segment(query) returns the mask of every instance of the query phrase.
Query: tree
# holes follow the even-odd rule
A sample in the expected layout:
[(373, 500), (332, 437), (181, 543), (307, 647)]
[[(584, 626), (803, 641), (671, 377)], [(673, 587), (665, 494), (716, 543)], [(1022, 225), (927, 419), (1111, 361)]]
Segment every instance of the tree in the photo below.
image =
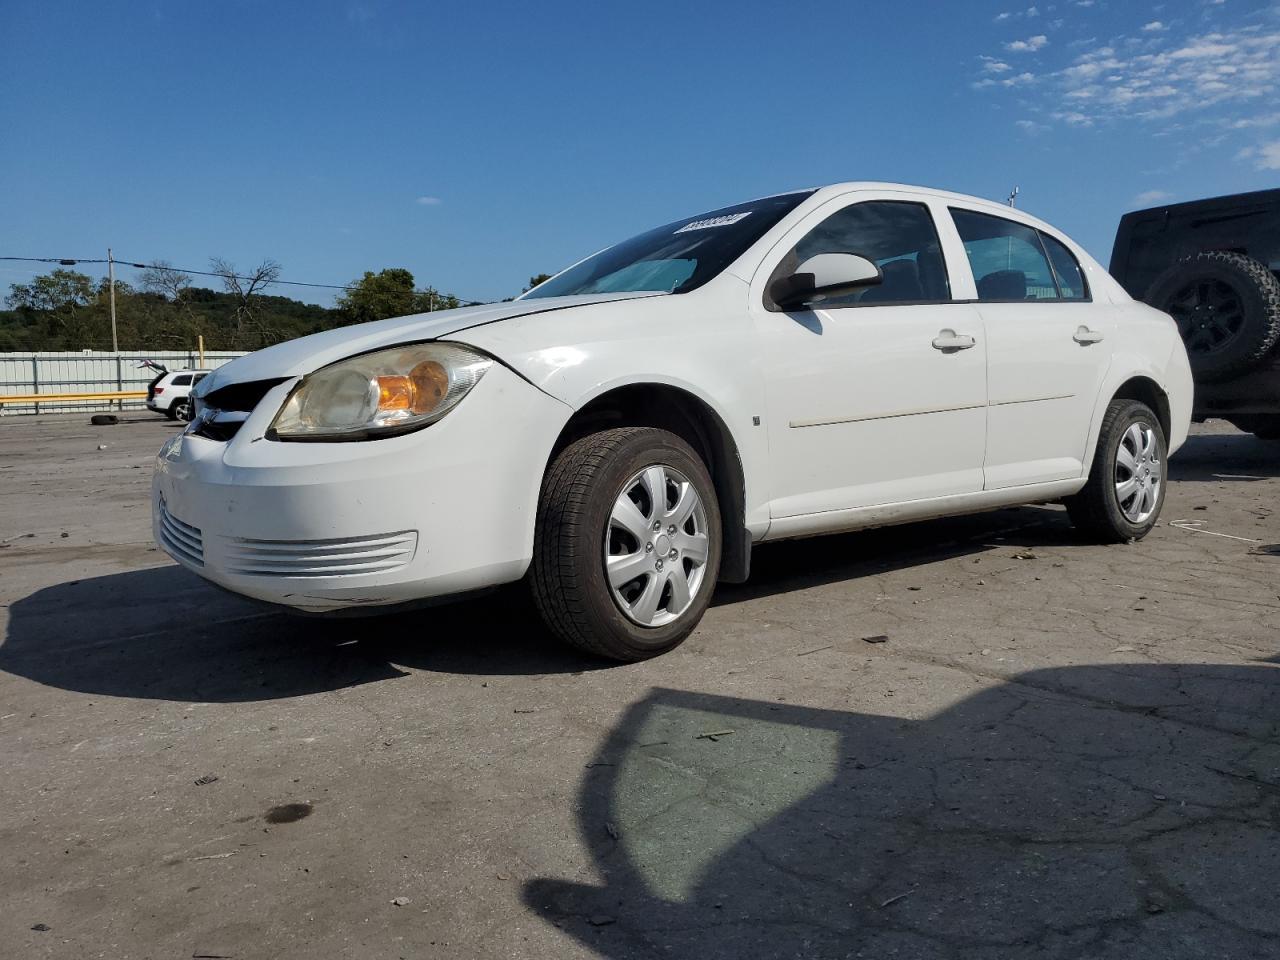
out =
[(414, 312), (430, 312), (438, 310), (454, 309), (461, 305), (461, 301), (454, 295), (444, 294), (432, 287), (428, 287), (422, 290), (415, 291), (414, 298)]
[(93, 279), (86, 275), (72, 270), (56, 269), (49, 274), (36, 276), (29, 284), (11, 284), (7, 305), (34, 317), (38, 316), (48, 338), (74, 344), (86, 342), (93, 336), (91, 309), (98, 298)]
[(37, 276), (28, 284), (12, 284), (6, 302), (13, 309), (36, 311), (57, 311), (68, 313), (87, 306), (93, 302), (95, 295), (94, 284), (90, 276), (74, 271), (55, 268), (50, 274)]
[(361, 278), (353, 282), (342, 296), (337, 298), (337, 305), (349, 318), (351, 323), (361, 323), (420, 312), (415, 307), (414, 277), (409, 270), (402, 268), (389, 268), (376, 273), (367, 270)]
[(360, 279), (352, 283), (344, 294), (337, 299), (337, 305), (349, 318), (352, 323), (368, 322), (387, 318), (454, 308), (462, 304), (456, 296), (443, 293), (432, 287), (415, 290), (415, 280), (411, 272), (403, 268), (389, 268), (376, 273), (367, 270)]
[[(187, 287), (180, 306), (150, 283), (147, 289), (135, 289), (119, 278), (116, 283), (119, 345), (126, 350), (192, 349), (202, 333), (208, 350), (227, 350), (262, 346), (259, 330), (268, 331), (271, 342), (301, 336), (342, 325), (348, 318), (339, 310), (262, 292), (252, 294), (253, 319), (237, 343), (235, 325), (236, 312), (243, 304), (242, 297), (209, 288)], [(8, 298), (14, 309), (6, 310), (0, 293), (0, 350), (58, 350), (103, 349), (111, 345), (109, 297), (105, 281), (61, 271), (19, 285)], [(251, 281), (242, 281), (242, 294)]]
[(191, 276), (175, 268), (166, 261), (158, 261), (141, 273), (138, 279), (143, 289), (159, 294), (180, 307), (190, 307), (187, 301), (191, 288)]
[(540, 274), (530, 277), (528, 285), (522, 292), (526, 292), (544, 282), (552, 277), (552, 274), (541, 273)]
[(266, 259), (246, 274), (239, 274), (233, 265), (222, 258), (216, 257), (211, 259), (211, 271), (221, 278), (225, 289), (235, 300), (233, 344), (240, 348), (248, 346), (246, 332), (252, 330), (255, 334), (253, 346), (263, 346), (279, 339), (274, 330), (267, 327), (259, 319), (256, 299), (264, 287), (276, 281), (281, 271), (281, 265), (272, 259)]

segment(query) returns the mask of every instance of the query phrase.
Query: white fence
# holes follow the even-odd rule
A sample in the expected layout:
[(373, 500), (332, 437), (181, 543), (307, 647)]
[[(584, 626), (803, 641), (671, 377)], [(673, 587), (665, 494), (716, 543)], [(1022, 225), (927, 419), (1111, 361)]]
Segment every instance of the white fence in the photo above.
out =
[[(0, 395), (79, 393), (123, 391), (144, 391), (156, 373), (149, 368), (140, 366), (140, 360), (149, 359), (173, 370), (197, 368), (201, 360), (197, 351), (177, 352), (123, 351), (119, 353), (86, 350), (79, 352), (0, 353)], [(0, 415), (70, 412), (117, 409), (116, 401), (82, 402), (46, 402), (0, 405)], [(227, 351), (211, 352), (204, 353), (204, 369), (214, 369), (244, 353)], [(124, 409), (143, 409), (144, 400), (121, 401)]]

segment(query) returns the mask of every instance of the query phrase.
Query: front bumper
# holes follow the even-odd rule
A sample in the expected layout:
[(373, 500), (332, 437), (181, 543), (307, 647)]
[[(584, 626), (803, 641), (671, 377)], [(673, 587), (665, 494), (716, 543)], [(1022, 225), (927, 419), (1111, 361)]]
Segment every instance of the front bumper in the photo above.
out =
[(264, 434), (296, 380), (283, 383), (269, 391), (237, 433), (226, 443), (187, 433), (170, 439), (159, 452), (153, 485), (153, 529), (158, 544), (179, 563), (219, 585), (243, 595), (312, 612), (393, 604), (464, 592), (520, 579), (531, 560), (535, 512), (543, 472), (555, 439), (573, 411), (496, 363), (463, 402), (440, 421), (410, 435), (347, 443), (289, 443), (266, 440)]

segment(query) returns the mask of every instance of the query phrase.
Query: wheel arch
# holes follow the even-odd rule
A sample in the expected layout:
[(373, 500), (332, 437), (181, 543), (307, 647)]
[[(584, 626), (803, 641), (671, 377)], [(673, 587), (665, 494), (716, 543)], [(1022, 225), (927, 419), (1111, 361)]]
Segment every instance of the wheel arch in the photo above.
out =
[(622, 426), (649, 426), (670, 431), (685, 440), (703, 460), (711, 476), (721, 508), (722, 540), (720, 582), (741, 583), (749, 576), (752, 535), (745, 525), (746, 495), (745, 474), (737, 441), (724, 419), (706, 400), (687, 390), (669, 383), (642, 381), (615, 385), (602, 389), (579, 406), (563, 427), (552, 448), (549, 463), (569, 444), (592, 432)]
[(1104, 416), (1112, 401), (1118, 399), (1133, 399), (1144, 403), (1152, 409), (1160, 423), (1170, 450), (1174, 447), (1175, 436), (1171, 432), (1176, 411), (1167, 391), (1153, 372), (1130, 366), (1121, 368), (1124, 372), (1117, 372), (1114, 365), (1098, 395), (1090, 425), (1087, 445), (1085, 450), (1083, 478), (1088, 478), (1098, 445)]
[(1155, 412), (1164, 433), (1167, 442), (1171, 435), (1172, 423), (1172, 414), (1169, 396), (1155, 380), (1146, 375), (1135, 375), (1121, 383), (1112, 394), (1110, 399), (1130, 399), (1144, 403)]

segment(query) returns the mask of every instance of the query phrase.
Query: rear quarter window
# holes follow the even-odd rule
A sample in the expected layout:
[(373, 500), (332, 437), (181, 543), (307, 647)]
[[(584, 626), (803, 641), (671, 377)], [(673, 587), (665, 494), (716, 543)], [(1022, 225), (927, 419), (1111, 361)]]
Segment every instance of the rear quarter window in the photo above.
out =
[(1089, 300), (1089, 291), (1082, 271), (1076, 258), (1065, 245), (1047, 234), (1039, 232), (1058, 284), (1061, 300)]

